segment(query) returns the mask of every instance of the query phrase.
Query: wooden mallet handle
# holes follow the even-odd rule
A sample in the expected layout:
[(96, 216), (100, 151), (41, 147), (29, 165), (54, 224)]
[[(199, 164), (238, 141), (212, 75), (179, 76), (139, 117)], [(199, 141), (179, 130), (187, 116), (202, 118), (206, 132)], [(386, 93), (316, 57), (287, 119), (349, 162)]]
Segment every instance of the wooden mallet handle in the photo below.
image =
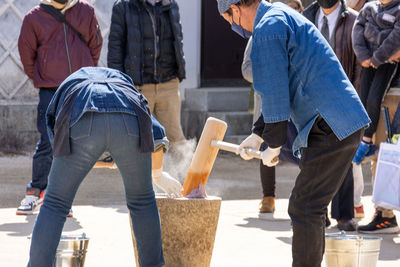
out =
[[(239, 147), (239, 145), (217, 140), (212, 140), (211, 142), (211, 146), (214, 147), (216, 147), (222, 150), (234, 153), (236, 153)], [(261, 152), (261, 151), (256, 150), (249, 148), (247, 149), (245, 149), (248, 155), (253, 156), (253, 157), (258, 159), (262, 159)], [(275, 157), (272, 162), (274, 163), (274, 162), (278, 161), (278, 157)]]
[[(236, 153), (239, 147), (239, 145), (222, 141), (212, 140), (211, 145), (212, 147), (216, 147), (222, 150), (234, 153)], [(246, 149), (246, 152), (250, 155), (256, 158), (261, 159), (261, 151), (256, 150), (252, 149)]]

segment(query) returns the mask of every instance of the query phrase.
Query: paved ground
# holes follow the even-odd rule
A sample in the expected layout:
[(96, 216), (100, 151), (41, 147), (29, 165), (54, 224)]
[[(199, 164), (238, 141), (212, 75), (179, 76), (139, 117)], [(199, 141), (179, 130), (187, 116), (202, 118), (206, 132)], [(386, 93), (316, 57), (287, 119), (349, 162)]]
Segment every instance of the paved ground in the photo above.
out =
[[(286, 212), (289, 194), (297, 172), (297, 167), (292, 165), (279, 166), (277, 172), (277, 210), (274, 215), (258, 218), (257, 207), (261, 193), (257, 161), (244, 162), (237, 157), (227, 154), (223, 154), (218, 157), (208, 183), (207, 192), (211, 195), (221, 196), (223, 200), (215, 242), (211, 266), (221, 267), (230, 266), (291, 266), (291, 230), (289, 218)], [(84, 232), (91, 238), (85, 266), (135, 266), (127, 210), (124, 204), (123, 187), (117, 171), (113, 170), (98, 169), (92, 171), (82, 185), (74, 203), (74, 217), (67, 220), (63, 233), (72, 234)], [(0, 266), (25, 266), (28, 258), (29, 239), (36, 216), (15, 216), (15, 210), (24, 192), (25, 185), (29, 180), (31, 168), (30, 155), (0, 155)], [(382, 235), (383, 239), (378, 267), (389, 267), (400, 266), (400, 235)], [(367, 223), (372, 215), (373, 209), (371, 201), (371, 184), (368, 177), (365, 177), (365, 196), (363, 201), (366, 206), (366, 218), (360, 223)], [(327, 232), (338, 232), (333, 225)], [(170, 172), (177, 172), (177, 168), (170, 166)], [(180, 170), (187, 166), (179, 166)]]

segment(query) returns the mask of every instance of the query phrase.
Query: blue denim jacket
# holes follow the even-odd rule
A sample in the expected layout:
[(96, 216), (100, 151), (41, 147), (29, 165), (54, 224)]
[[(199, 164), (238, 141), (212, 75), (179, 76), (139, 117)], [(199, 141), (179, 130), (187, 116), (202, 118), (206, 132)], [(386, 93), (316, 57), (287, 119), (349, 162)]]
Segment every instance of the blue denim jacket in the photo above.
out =
[(254, 85), (255, 90), (262, 96), (262, 112), (265, 123), (273, 123), (287, 120), (291, 118), (299, 133), (294, 142), (293, 149), (295, 155), (299, 155), (300, 148), (307, 147), (308, 135), (315, 120), (319, 115), (327, 122), (339, 140), (342, 140), (356, 131), (368, 125), (370, 120), (356, 92), (330, 46), (315, 26), (304, 17), (296, 11), (282, 3), (271, 4), (265, 1), (261, 1), (256, 14), (253, 32), (253, 46), (251, 55)]
[(73, 73), (60, 85), (48, 107), (46, 115), (48, 134), (54, 150), (54, 156), (64, 156), (70, 154), (69, 145), (69, 128), (73, 126), (81, 117), (86, 112), (99, 112), (103, 113), (116, 112), (128, 113), (137, 116), (139, 124), (141, 148), (142, 152), (149, 152), (154, 150), (154, 142), (152, 132), (152, 126), (156, 126), (157, 139), (165, 137), (165, 131), (159, 123), (152, 123), (155, 119), (150, 117), (150, 114), (145, 97), (135, 90), (132, 80), (128, 76), (117, 70), (97, 67), (85, 67)]

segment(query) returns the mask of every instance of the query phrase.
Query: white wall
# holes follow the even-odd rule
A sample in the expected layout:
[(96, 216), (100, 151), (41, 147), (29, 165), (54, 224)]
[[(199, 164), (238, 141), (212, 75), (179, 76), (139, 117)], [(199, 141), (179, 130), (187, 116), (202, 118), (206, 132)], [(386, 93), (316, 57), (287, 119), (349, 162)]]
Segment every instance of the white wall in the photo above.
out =
[(181, 22), (183, 29), (184, 51), (186, 63), (186, 79), (182, 82), (181, 86), (181, 90), (189, 88), (200, 88), (200, 66), (201, 44), (201, 0), (176, 0), (179, 5), (181, 18)]
[[(35, 112), (38, 99), (37, 94), (38, 90), (34, 89), (32, 83), (24, 73), (22, 65), (20, 61), (17, 46), (17, 40), (24, 15), (34, 6), (41, 2), (38, 0), (0, 0), (0, 44), (0, 151), (5, 142), (10, 142), (10, 136), (15, 137), (15, 143), (20, 144), (12, 149), (19, 147), (25, 149), (31, 149), (38, 138), (35, 123)], [(180, 88), (182, 92), (187, 88), (198, 88), (200, 84), (201, 13), (201, 0), (177, 0), (180, 7), (181, 21), (183, 26), (184, 40), (184, 50), (186, 61), (186, 67), (187, 79), (184, 80)], [(106, 61), (109, 27), (111, 15), (111, 10), (114, 0), (86, 0), (94, 5), (104, 39), (103, 47), (100, 59), (99, 66), (106, 66)]]
[[(0, 0), (0, 25), (5, 26), (0, 28), (0, 105), (21, 104), (36, 104), (37, 100), (37, 90), (33, 89), (32, 83), (24, 73), (17, 49), (17, 41), (22, 20), (28, 10), (39, 3), (39, 0), (26, 0), (22, 1), (8, 0)], [(181, 21), (183, 27), (184, 39), (184, 50), (186, 62), (186, 69), (187, 77), (181, 85), (181, 90), (188, 88), (198, 88), (200, 84), (200, 60), (201, 38), (201, 0), (177, 0), (180, 7)], [(106, 61), (108, 34), (111, 15), (111, 10), (114, 0), (87, 0), (94, 5), (104, 38), (104, 44), (99, 64), (101, 66), (106, 66)]]

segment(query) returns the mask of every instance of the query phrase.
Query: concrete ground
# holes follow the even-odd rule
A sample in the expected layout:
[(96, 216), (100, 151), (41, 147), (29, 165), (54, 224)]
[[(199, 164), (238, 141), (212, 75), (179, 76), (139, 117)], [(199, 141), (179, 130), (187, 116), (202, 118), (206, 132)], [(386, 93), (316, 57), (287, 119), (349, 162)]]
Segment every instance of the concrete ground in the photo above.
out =
[[(223, 198), (211, 265), (216, 267), (235, 266), (291, 266), (291, 227), (287, 212), (288, 198), (298, 170), (296, 166), (282, 163), (277, 169), (277, 206), (275, 214), (259, 217), (257, 210), (261, 192), (258, 170), (258, 160), (244, 161), (238, 157), (230, 154), (220, 154), (217, 159), (207, 185), (208, 194)], [(96, 169), (91, 171), (79, 189), (73, 206), (74, 218), (68, 218), (64, 230), (64, 234), (79, 234), (85, 232), (90, 239), (86, 262), (85, 266), (134, 266), (135, 262), (129, 227), (128, 213), (125, 203), (122, 183), (117, 170)], [(31, 234), (36, 215), (28, 216), (15, 216), (15, 210), (24, 194), (26, 183), (30, 181), (31, 165), (31, 154), (11, 155), (0, 155), (0, 266), (26, 266), (30, 242), (28, 238)], [(400, 235), (381, 235), (383, 240), (377, 267), (400, 266)], [(365, 167), (365, 189), (363, 201), (367, 217), (359, 223), (368, 223), (373, 213), (373, 205), (371, 201), (371, 184), (368, 169)], [(326, 232), (333, 233), (338, 231), (334, 223)], [(171, 173), (176, 172), (176, 167), (167, 167)], [(183, 181), (182, 173), (176, 173)], [(180, 166), (181, 170), (187, 166)]]

